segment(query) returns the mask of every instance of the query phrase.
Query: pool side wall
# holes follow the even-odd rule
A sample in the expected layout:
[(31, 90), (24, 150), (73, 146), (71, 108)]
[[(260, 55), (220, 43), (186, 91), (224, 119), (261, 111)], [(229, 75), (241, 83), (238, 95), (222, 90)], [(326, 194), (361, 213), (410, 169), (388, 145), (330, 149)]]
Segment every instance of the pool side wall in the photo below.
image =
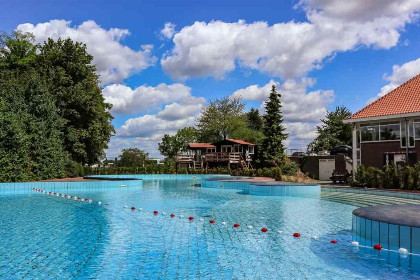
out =
[(143, 180), (121, 180), (119, 181), (92, 181), (70, 182), (28, 182), (6, 183), (0, 183), (0, 194), (4, 194), (15, 193), (13, 194), (26, 193), (31, 192), (33, 188), (37, 188), (49, 191), (60, 190), (75, 191), (81, 188), (86, 189), (100, 189), (104, 188), (127, 187), (136, 187), (143, 186)]
[(353, 214), (352, 217), (352, 222), (353, 240), (359, 242), (360, 245), (369, 246), (373, 246), (376, 244), (381, 244), (384, 248), (397, 251), (400, 248), (405, 248), (411, 253), (420, 254), (420, 228), (416, 227), (413, 227), (397, 225), (384, 222), (380, 222), (360, 217)]

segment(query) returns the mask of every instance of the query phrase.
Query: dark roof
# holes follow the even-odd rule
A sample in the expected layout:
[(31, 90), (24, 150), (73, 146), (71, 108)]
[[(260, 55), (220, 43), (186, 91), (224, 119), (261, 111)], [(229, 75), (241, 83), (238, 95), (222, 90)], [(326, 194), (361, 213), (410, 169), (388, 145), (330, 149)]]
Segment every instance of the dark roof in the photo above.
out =
[(209, 143), (190, 143), (187, 145), (191, 148), (215, 148), (217, 147)]
[(356, 119), (403, 114), (413, 113), (420, 112), (420, 74), (417, 75), (385, 95), (367, 106), (351, 116), (350, 119)]

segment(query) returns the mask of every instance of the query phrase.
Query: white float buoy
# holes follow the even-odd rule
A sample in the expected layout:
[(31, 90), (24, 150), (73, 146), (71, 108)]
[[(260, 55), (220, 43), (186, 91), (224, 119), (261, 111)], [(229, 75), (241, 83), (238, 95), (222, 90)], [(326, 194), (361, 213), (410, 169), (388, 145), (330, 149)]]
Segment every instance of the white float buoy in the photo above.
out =
[(399, 248), (398, 252), (401, 254), (405, 254), (404, 255), (409, 253), (407, 249), (403, 248)]
[(222, 225), (226, 226), (227, 223), (226, 222), (222, 222)]
[(355, 246), (359, 246), (359, 242), (355, 241), (352, 241), (351, 244)]
[(249, 225), (248, 228), (250, 230), (254, 229), (253, 228), (253, 226)]
[(198, 219), (201, 221), (204, 221), (204, 219), (202, 218)]
[(318, 240), (318, 238), (319, 237), (315, 236), (310, 237), (315, 240)]
[(166, 212), (162, 212), (162, 215), (166, 215)]
[(139, 208), (139, 211), (143, 211), (143, 208)]
[(278, 233), (281, 234), (284, 232), (282, 230), (278, 230)]
[(92, 200), (90, 198), (88, 202), (91, 203), (92, 203)]
[(128, 208), (127, 204), (126, 206), (125, 204), (124, 208)]
[(101, 205), (103, 203), (100, 201), (99, 200), (98, 205)]

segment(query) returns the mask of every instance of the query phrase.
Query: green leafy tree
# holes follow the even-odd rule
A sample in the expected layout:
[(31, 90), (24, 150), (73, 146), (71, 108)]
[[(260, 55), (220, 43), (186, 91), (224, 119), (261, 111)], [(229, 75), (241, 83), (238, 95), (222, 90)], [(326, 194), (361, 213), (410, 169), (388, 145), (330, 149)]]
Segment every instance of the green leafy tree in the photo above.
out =
[(37, 46), (33, 44), (34, 40), (34, 36), (30, 33), (23, 33), (19, 31), (15, 31), (12, 35), (6, 34), (0, 34), (0, 68), (7, 69), (26, 68), (32, 66), (36, 58)]
[(280, 101), (281, 95), (276, 92), (276, 88), (274, 84), (269, 97), (269, 101), (265, 105), (266, 114), (263, 117), (263, 130), (264, 138), (262, 142), (261, 148), (262, 152), (261, 154), (262, 164), (270, 166), (278, 166), (283, 164), (285, 155), (283, 141), (287, 139), (287, 134), (285, 133), (285, 129), (282, 124), (283, 123), (283, 119), (281, 111), (282, 106)]
[(158, 145), (158, 148), (161, 154), (168, 158), (173, 158), (177, 155), (186, 150), (188, 143), (197, 141), (198, 132), (196, 128), (191, 127), (187, 127), (181, 129), (177, 131), (176, 135), (172, 136), (165, 134), (161, 141)]
[(245, 116), (244, 115), (244, 104), (240, 98), (233, 98), (225, 97), (225, 98), (212, 101), (203, 109), (202, 113), (197, 120), (197, 126), (199, 134), (199, 141), (204, 142), (214, 142), (218, 141), (222, 138), (232, 137), (234, 131), (242, 127), (247, 125)]
[(17, 181), (46, 179), (65, 176), (64, 165), (68, 158), (67, 153), (63, 150), (62, 134), (61, 130), (64, 124), (55, 103), (55, 97), (49, 93), (47, 84), (40, 75), (35, 63), (34, 56), (37, 48), (32, 44), (33, 37), (27, 34), (16, 32), (12, 35), (2, 35), (0, 43), (0, 152), (0, 181)]
[(327, 113), (326, 118), (321, 120), (322, 124), (319, 126), (317, 126), (317, 132), (318, 136), (308, 145), (308, 152), (317, 152), (326, 150), (330, 150), (338, 145), (351, 145), (352, 139), (352, 130), (350, 124), (345, 124), (343, 121), (351, 116), (351, 112), (345, 107), (338, 107), (333, 111)]
[(47, 81), (49, 92), (54, 95), (61, 116), (66, 123), (63, 127), (64, 143), (64, 147), (74, 161), (82, 163), (93, 164), (102, 156), (107, 146), (114, 129), (111, 123), (112, 117), (109, 112), (111, 105), (104, 102), (99, 85), (99, 78), (96, 73), (96, 66), (92, 64), (93, 57), (86, 51), (86, 45), (78, 42), (74, 42), (69, 38), (64, 40), (60, 39), (56, 41), (50, 39), (40, 48), (40, 52), (37, 57), (37, 62), (38, 68), (42, 75)]
[(118, 158), (117, 162), (116, 163), (118, 167), (139, 167), (144, 166), (147, 162), (149, 158), (149, 154), (142, 150), (137, 148), (130, 148), (126, 149), (123, 149), (121, 154)]

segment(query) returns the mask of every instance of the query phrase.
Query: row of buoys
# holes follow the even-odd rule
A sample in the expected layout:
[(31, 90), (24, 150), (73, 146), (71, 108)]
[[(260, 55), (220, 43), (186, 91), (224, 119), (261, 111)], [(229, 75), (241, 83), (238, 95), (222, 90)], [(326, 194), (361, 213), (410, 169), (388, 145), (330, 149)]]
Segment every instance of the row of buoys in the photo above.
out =
[[(408, 250), (404, 248), (400, 248), (398, 252), (401, 254), (409, 254)], [(383, 249), (381, 244), (375, 244), (373, 247), (374, 249), (379, 251)], [(291, 235), (296, 238), (300, 238), (301, 236), (300, 232), (296, 232)], [(264, 227), (262, 229), (261, 227), (261, 232), (266, 233), (269, 231), (268, 228)], [(358, 247), (359, 243), (357, 241), (353, 241), (350, 243), (354, 246)], [(234, 223), (233, 226), (235, 228), (239, 228), (241, 224), (237, 223)], [(329, 242), (332, 244), (337, 244), (338, 240), (334, 239)], [(216, 224), (216, 220), (212, 219), (208, 221), (211, 224)], [(189, 215), (188, 220), (193, 222), (194, 218), (194, 217)], [(156, 210), (154, 210), (152, 214), (157, 215), (160, 213)], [(174, 219), (175, 215), (176, 214), (171, 213), (169, 216)], [(255, 227), (249, 225), (247, 229), (251, 230)], [(224, 221), (220, 223), (224, 226), (228, 224)], [(278, 230), (278, 233), (282, 234), (283, 232), (284, 231)], [(134, 206), (130, 209), (133, 210), (137, 210)], [(180, 214), (179, 218), (184, 218), (184, 216)], [(166, 213), (162, 211), (162, 215), (166, 215)], [(200, 221), (204, 221), (204, 219), (200, 217)], [(312, 239), (319, 239), (316, 237), (312, 237)], [(142, 208), (140, 208), (140, 211), (142, 211)], [(124, 207), (127, 208), (127, 206)]]
[[(76, 196), (65, 194), (48, 191), (42, 189), (36, 188), (32, 188), (32, 190), (38, 192), (43, 193), (47, 195), (50, 195), (61, 198), (65, 198), (71, 200), (79, 201), (89, 203), (91, 204), (95, 202), (92, 199), (84, 198)], [(96, 201), (96, 204), (100, 205), (103, 203), (100, 201)]]

